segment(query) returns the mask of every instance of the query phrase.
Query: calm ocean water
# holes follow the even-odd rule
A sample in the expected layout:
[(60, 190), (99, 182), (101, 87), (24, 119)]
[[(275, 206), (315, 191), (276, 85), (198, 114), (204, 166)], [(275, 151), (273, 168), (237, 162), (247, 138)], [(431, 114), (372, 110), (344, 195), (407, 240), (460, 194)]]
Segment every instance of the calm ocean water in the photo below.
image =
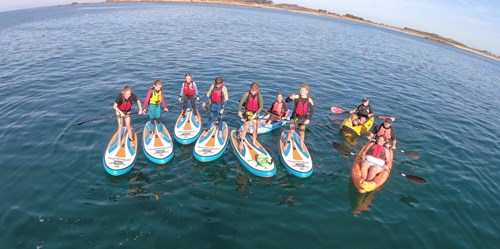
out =
[[(325, 248), (333, 246), (345, 248), (491, 248), (498, 246), (500, 203), (498, 198), (500, 117), (500, 63), (454, 48), (396, 32), (338, 20), (274, 10), (212, 5), (176, 4), (103, 4), (74, 7), (51, 7), (0, 13), (0, 94), (3, 110), (0, 114), (1, 154), (0, 248)], [(131, 85), (142, 100), (154, 79), (162, 78), (170, 105), (175, 102), (185, 71), (192, 72), (201, 92), (205, 93), (215, 77), (221, 75), (227, 83), (230, 99), (228, 111), (236, 112), (238, 100), (252, 81), (260, 81), (267, 108), (278, 91), (288, 94), (296, 92), (303, 81), (311, 84), (311, 95), (315, 100), (316, 114), (307, 133), (307, 143), (316, 167), (310, 179), (298, 179), (279, 166), (277, 175), (269, 180), (255, 177), (242, 167), (229, 148), (222, 158), (212, 163), (198, 163), (192, 156), (192, 146), (175, 145), (175, 158), (166, 165), (154, 165), (141, 153), (133, 170), (122, 177), (109, 177), (102, 167), (103, 152), (116, 127), (115, 120), (104, 120), (73, 126), (77, 122), (113, 114), (111, 105), (123, 85)], [(421, 187), (394, 173), (380, 191), (360, 196), (352, 184), (350, 170), (354, 158), (342, 156), (331, 147), (332, 142), (344, 143), (357, 151), (366, 139), (346, 140), (337, 133), (339, 123), (346, 115), (334, 115), (329, 110), (333, 104), (350, 110), (365, 96), (370, 96), (376, 114), (395, 116), (399, 149), (415, 151), (422, 155), (418, 161), (396, 152), (394, 165), (399, 171), (425, 178), (429, 182)], [(274, 157), (278, 158), (278, 131), (258, 136)], [(171, 132), (180, 109), (176, 107), (163, 118)], [(227, 115), (226, 120), (233, 129), (241, 124), (235, 115)], [(141, 116), (134, 118), (134, 127), (140, 131), (147, 119)]]

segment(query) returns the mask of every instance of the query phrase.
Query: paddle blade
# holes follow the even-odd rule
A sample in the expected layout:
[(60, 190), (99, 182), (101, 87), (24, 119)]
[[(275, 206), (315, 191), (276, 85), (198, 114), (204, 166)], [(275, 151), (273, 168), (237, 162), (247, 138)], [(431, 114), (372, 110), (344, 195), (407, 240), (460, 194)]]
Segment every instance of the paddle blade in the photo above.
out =
[(426, 180), (418, 176), (411, 175), (407, 175), (403, 173), (399, 172), (398, 173), (414, 183), (419, 184), (425, 184), (426, 182)]
[(341, 108), (337, 106), (332, 106), (331, 109), (332, 112), (336, 114), (340, 114), (345, 112), (346, 111)]
[(346, 154), (354, 155), (354, 154), (349, 148), (344, 145), (340, 144), (336, 142), (332, 142), (334, 143), (332, 144), (335, 150), (341, 153)]
[(420, 158), (420, 154), (416, 152), (410, 151), (401, 150), (401, 152), (402, 152), (407, 156), (414, 159), (418, 159)]
[(381, 115), (377, 117), (384, 120), (388, 118), (389, 118), (393, 121), (395, 121), (396, 118), (394, 117)]

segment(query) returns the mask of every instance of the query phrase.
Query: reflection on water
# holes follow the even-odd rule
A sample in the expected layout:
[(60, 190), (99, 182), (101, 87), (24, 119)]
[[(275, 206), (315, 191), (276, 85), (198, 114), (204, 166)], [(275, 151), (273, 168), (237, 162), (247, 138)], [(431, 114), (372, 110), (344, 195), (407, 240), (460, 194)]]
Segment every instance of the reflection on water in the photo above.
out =
[(376, 194), (378, 190), (366, 193), (361, 194), (356, 188), (353, 183), (351, 179), (349, 182), (349, 195), (351, 203), (352, 212), (355, 217), (359, 217), (363, 212), (367, 212), (370, 211), (370, 206), (375, 198)]

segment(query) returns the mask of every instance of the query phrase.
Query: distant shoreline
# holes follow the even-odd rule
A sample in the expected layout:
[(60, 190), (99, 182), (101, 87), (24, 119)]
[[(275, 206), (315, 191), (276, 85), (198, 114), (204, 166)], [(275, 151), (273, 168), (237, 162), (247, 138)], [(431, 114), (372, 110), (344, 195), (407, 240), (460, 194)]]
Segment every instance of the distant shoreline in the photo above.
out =
[(127, 2), (131, 3), (148, 2), (152, 3), (154, 2), (159, 3), (163, 2), (168, 3), (185, 3), (208, 4), (230, 5), (237, 6), (242, 6), (283, 10), (308, 14), (339, 19), (365, 24), (400, 32), (430, 40), (447, 45), (495, 60), (500, 62), (500, 57), (490, 52), (469, 47), (463, 44), (448, 38), (442, 37), (436, 34), (430, 33), (409, 28), (408, 27), (400, 28), (370, 21), (350, 14), (341, 15), (320, 9), (313, 9), (300, 6), (293, 4), (274, 4), (272, 1), (258, 0), (183, 0), (106, 0), (105, 3), (125, 3)]

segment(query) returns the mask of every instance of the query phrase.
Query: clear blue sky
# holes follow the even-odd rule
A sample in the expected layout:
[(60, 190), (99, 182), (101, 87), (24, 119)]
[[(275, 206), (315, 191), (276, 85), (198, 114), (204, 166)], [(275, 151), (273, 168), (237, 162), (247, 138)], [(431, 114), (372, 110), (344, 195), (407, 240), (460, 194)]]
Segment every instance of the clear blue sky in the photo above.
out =
[[(273, 0), (274, 3), (291, 3), (316, 9), (322, 9), (339, 14), (352, 14), (372, 21), (402, 28), (407, 27), (438, 34), (444, 37), (450, 38), (474, 48), (482, 50), (487, 50), (500, 56), (500, 0), (347, 0)], [(68, 4), (74, 1), (83, 2), (100, 2), (104, 0), (0, 0), (0, 11), (55, 5)]]

